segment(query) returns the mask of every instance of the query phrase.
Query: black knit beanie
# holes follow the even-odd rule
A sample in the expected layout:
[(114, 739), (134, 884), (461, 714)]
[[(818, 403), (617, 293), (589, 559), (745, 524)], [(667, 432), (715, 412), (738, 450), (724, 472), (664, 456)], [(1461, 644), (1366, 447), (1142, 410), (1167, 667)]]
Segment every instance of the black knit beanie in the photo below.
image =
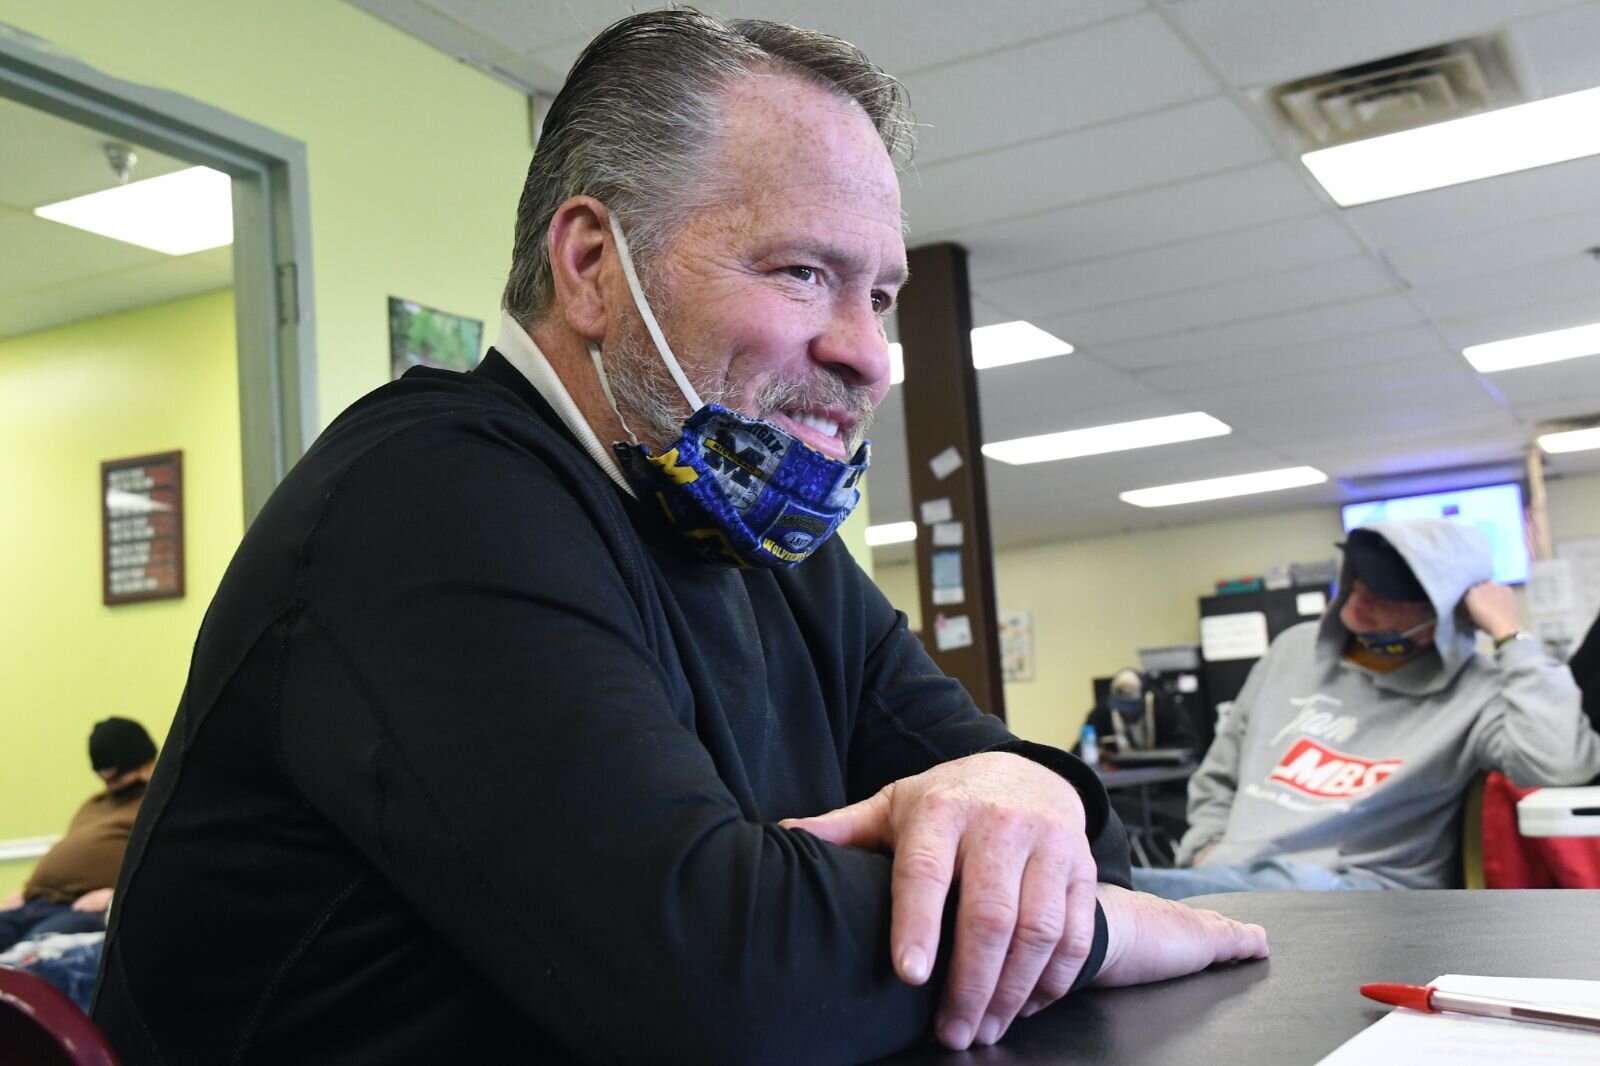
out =
[(109, 769), (122, 773), (135, 769), (153, 760), (156, 755), (156, 746), (142, 725), (131, 719), (112, 717), (95, 724), (89, 740), (89, 753), (93, 769), (97, 772)]

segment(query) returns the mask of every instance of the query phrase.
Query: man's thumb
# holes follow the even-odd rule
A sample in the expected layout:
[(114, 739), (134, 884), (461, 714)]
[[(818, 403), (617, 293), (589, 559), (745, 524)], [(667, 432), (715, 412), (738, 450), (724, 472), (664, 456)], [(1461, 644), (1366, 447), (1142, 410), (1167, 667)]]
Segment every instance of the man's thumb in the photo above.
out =
[(868, 799), (812, 817), (784, 819), (779, 823), (782, 828), (803, 830), (824, 841), (841, 846), (850, 846), (883, 851), (889, 850), (892, 845), (891, 805), (889, 797), (892, 784)]

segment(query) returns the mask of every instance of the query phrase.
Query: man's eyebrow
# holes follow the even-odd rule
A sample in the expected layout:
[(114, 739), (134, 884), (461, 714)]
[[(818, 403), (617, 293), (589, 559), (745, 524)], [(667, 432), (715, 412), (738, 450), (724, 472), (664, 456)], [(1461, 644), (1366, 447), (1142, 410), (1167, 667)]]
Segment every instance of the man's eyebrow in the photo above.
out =
[[(812, 258), (836, 270), (843, 271), (859, 271), (861, 264), (861, 258), (843, 247), (826, 241), (812, 238), (801, 238), (783, 243), (788, 251)], [(902, 287), (909, 279), (909, 270), (904, 260), (885, 267), (875, 280), (875, 284)]]

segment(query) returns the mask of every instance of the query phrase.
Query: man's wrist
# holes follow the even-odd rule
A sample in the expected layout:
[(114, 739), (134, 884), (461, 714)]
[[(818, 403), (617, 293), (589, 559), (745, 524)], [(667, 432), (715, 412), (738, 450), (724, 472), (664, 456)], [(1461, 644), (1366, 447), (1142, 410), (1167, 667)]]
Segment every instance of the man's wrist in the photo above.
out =
[(1532, 641), (1536, 638), (1532, 634), (1522, 629), (1516, 629), (1494, 638), (1494, 648), (1497, 652), (1514, 641)]

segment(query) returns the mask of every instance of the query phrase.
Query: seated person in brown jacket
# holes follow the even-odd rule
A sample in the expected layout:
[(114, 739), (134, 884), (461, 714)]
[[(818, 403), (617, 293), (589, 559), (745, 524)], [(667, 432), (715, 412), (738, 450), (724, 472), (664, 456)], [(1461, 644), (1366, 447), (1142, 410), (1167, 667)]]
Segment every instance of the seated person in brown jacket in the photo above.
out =
[(156, 747), (145, 729), (136, 721), (113, 717), (95, 724), (89, 742), (91, 764), (106, 786), (80, 806), (64, 835), (41, 859), (23, 889), (0, 903), (0, 950), (47, 933), (79, 933), (105, 930), (105, 917), (132, 827), (154, 766)]

